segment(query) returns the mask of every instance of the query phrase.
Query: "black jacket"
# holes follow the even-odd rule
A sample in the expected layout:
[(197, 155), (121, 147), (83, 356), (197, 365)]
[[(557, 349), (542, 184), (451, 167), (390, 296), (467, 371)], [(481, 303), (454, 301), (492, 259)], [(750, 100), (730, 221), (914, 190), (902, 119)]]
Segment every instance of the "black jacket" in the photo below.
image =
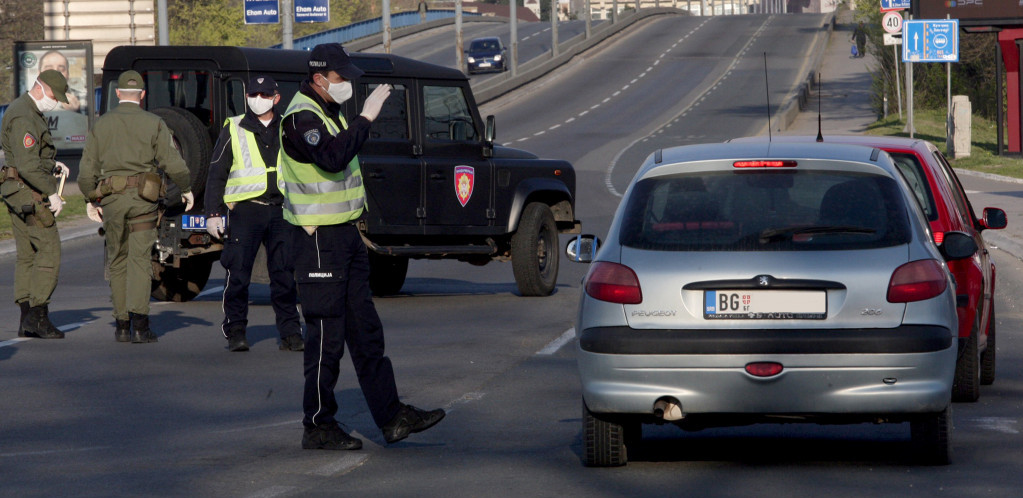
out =
[[(207, 178), (204, 206), (208, 217), (227, 215), (227, 208), (223, 198), (227, 179), (234, 160), (231, 141), (230, 124), (223, 126), (215, 146)], [(263, 161), (268, 166), (278, 166), (277, 157), (280, 144), (280, 125), (281, 119), (275, 108), (274, 119), (265, 127), (252, 112), (247, 110), (239, 125), (243, 129), (254, 133)], [(283, 195), (277, 185), (277, 172), (269, 172), (267, 176), (267, 190), (254, 200), (275, 205), (283, 205)]]
[(312, 163), (326, 172), (335, 173), (343, 171), (359, 151), (369, 135), (371, 122), (364, 117), (360, 116), (348, 120), (348, 129), (344, 128), (336, 117), (342, 108), (339, 104), (326, 102), (312, 89), (310, 81), (306, 80), (302, 84), (299, 91), (319, 104), (326, 114), (342, 130), (337, 136), (332, 136), (317, 115), (309, 111), (301, 111), (291, 115), (282, 121), (283, 151), (292, 158), (305, 163)]

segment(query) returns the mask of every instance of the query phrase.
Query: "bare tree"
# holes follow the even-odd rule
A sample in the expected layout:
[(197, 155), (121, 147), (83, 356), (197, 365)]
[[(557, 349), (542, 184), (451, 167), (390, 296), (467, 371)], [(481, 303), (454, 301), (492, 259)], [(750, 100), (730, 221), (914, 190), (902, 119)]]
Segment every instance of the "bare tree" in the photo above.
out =
[(14, 42), (19, 41), (42, 40), (44, 35), (42, 2), (18, 0), (0, 0), (0, 58), (0, 104), (8, 103), (16, 97), (15, 83), (13, 79), (14, 68), (13, 51)]

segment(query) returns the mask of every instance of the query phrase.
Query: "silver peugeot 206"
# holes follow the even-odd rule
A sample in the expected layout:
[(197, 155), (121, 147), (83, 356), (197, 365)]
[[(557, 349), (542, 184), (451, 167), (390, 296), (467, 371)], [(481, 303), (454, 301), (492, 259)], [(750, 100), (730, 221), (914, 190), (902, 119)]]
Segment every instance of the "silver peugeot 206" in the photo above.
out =
[(628, 187), (603, 244), (593, 235), (571, 240), (565, 250), (571, 260), (590, 263), (577, 316), (578, 364), (582, 384), (584, 464), (594, 466), (625, 465), (628, 445), (642, 437), (642, 424), (674, 423), (686, 430), (769, 422), (864, 423), (909, 423), (915, 456), (923, 463), (946, 464), (950, 456), (950, 396), (955, 367), (957, 323), (954, 283), (945, 261), (971, 256), (977, 245), (963, 233), (947, 233), (941, 247), (935, 246), (917, 204), (890, 157), (880, 149), (836, 144), (734, 143), (685, 146), (657, 151), (645, 161)]

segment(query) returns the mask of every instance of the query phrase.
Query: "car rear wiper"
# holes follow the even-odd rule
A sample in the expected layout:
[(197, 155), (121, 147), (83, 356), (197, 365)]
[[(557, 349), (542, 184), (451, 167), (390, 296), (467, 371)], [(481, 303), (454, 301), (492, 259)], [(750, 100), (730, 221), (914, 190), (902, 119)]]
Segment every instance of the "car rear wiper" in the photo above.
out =
[(877, 231), (870, 228), (846, 225), (801, 225), (789, 227), (762, 230), (759, 235), (759, 239), (760, 243), (766, 243), (781, 240), (797, 234), (829, 234), (846, 233), (869, 234), (875, 233)]

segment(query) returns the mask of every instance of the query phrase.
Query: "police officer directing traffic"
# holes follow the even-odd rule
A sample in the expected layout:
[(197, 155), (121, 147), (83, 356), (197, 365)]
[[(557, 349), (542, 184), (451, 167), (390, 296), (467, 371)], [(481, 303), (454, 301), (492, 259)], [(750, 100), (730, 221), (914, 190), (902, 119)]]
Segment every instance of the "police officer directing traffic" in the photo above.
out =
[(9, 213), (16, 245), (16, 261), (14, 283), (14, 297), (21, 310), (18, 335), (24, 337), (63, 338), (64, 334), (52, 324), (48, 316), (48, 304), (57, 283), (61, 257), (60, 240), (55, 220), (63, 208), (63, 201), (58, 194), (57, 177), (68, 174), (68, 168), (55, 159), (56, 153), (47, 122), (42, 113), (58, 110), (61, 103), (66, 103), (67, 81), (62, 74), (54, 70), (46, 70), (40, 74), (30, 90), (11, 103), (0, 124), (0, 138), (6, 161), (0, 180), (0, 192)]
[[(247, 90), (248, 112), (227, 119), (218, 139), (208, 175), (205, 197), (207, 231), (217, 239), (223, 239), (224, 245), (220, 260), (227, 273), (223, 297), (224, 320), (221, 326), (230, 351), (247, 351), (246, 329), (249, 294), (248, 289), (257, 252), (262, 243), (266, 249), (272, 304), (281, 341), (280, 350), (303, 351), (300, 317), (297, 310), (293, 263), (290, 255), (291, 225), (284, 221), (282, 207), (284, 198), (278, 183), (278, 167), (280, 156), (280, 118), (274, 112), (274, 105), (281, 101), (277, 84), (272, 77), (259, 75), (250, 79)], [(230, 229), (228, 234), (225, 229), (224, 216)]]
[(120, 103), (98, 119), (88, 136), (83, 150), (78, 185), (88, 201), (86, 206), (89, 219), (103, 223), (109, 268), (116, 341), (138, 343), (158, 342), (149, 325), (149, 303), (153, 274), (151, 254), (157, 235), (158, 202), (161, 196), (162, 182), (157, 170), (164, 170), (181, 192), (186, 212), (193, 206), (189, 172), (183, 159), (173, 145), (171, 132), (163, 119), (142, 109), (140, 104), (145, 95), (143, 77), (132, 69), (119, 75), (116, 93)]
[(352, 81), (363, 74), (339, 43), (314, 46), (309, 59), (309, 75), (287, 108), (282, 121), (282, 174), (285, 185), (284, 218), (293, 225), (297, 289), (307, 327), (305, 343), (304, 434), (301, 446), (306, 449), (350, 450), (362, 448), (362, 441), (341, 430), (334, 416), (338, 408), (334, 393), (341, 358), (347, 343), (361, 388), (375, 422), (388, 444), (432, 427), (445, 416), (444, 410), (423, 411), (399, 401), (392, 364), (384, 354), (383, 329), (370, 294), (368, 253), (355, 223), (364, 212), (366, 199), (357, 155), (392, 87), (381, 83), (365, 100), (362, 113), (348, 124), (341, 111), (353, 94)]

